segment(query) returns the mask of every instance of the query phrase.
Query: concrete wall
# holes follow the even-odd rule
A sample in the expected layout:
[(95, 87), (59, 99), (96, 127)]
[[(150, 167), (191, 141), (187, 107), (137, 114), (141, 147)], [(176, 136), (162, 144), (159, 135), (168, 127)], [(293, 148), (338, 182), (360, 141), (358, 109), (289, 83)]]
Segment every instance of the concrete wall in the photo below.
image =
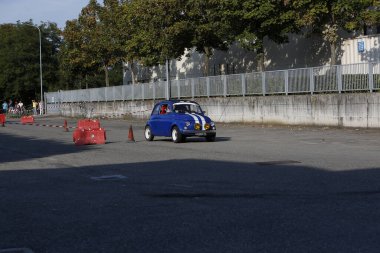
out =
[[(240, 97), (212, 98), (201, 98), (197, 100), (209, 116), (216, 122), (253, 122), (269, 124), (304, 125), (334, 126), (372, 128), (380, 128), (380, 94), (376, 93), (355, 93), (353, 94), (330, 94), (308, 95)], [(154, 105), (154, 101), (126, 101), (83, 103), (69, 103), (61, 105), (61, 111), (63, 116), (84, 116), (89, 117), (108, 116), (121, 117), (148, 118)], [(55, 105), (48, 105), (48, 112), (50, 107)]]

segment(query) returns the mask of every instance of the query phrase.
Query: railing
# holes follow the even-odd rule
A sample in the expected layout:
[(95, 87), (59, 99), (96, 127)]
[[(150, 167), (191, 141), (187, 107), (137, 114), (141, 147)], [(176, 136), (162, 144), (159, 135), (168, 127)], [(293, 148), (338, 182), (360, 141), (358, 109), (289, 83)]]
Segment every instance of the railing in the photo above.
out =
[[(243, 96), (283, 94), (305, 94), (343, 92), (370, 91), (380, 90), (380, 62), (375, 63), (365, 63), (345, 65), (328, 66), (260, 72), (240, 74), (203, 77), (179, 80), (171, 80), (171, 98), (183, 99), (181, 98), (212, 97)], [(53, 92), (45, 93), (46, 100), (48, 104), (56, 103), (79, 102), (122, 101), (167, 99), (169, 98), (167, 82), (156, 82), (149, 83), (98, 88)]]

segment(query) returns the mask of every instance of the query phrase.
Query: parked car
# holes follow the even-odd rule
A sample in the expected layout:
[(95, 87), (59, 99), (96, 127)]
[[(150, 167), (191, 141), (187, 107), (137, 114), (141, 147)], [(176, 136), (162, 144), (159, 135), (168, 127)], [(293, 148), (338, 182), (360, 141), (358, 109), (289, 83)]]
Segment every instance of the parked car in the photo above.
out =
[(216, 135), (216, 127), (214, 122), (209, 117), (205, 116), (205, 112), (201, 108), (199, 104), (193, 101), (171, 100), (168, 100), (157, 103), (153, 109), (150, 118), (147, 122), (145, 128), (145, 139), (148, 141), (152, 141), (155, 136), (160, 136), (171, 137), (174, 143), (184, 142), (187, 137), (196, 136), (200, 136), (205, 137), (206, 140), (210, 142), (215, 141)]

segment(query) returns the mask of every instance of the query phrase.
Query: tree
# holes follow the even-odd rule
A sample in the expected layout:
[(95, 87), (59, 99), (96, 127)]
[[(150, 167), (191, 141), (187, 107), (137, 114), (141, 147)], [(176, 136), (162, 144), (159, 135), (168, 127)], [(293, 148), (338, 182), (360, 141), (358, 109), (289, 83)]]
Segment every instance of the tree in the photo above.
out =
[(377, 28), (377, 32), (380, 32), (380, 1), (376, 0), (373, 0), (372, 3), (371, 7), (370, 7), (362, 13), (362, 18), (364, 21), (364, 28), (363, 26), (364, 33), (365, 35), (368, 26), (376, 27)]
[(186, 48), (191, 47), (188, 30), (188, 22), (185, 17), (185, 14), (183, 10), (184, 0), (136, 0), (131, 3), (128, 10), (129, 24), (132, 28), (133, 35), (126, 46), (130, 54), (133, 49), (134, 52), (131, 56), (138, 58), (141, 63), (147, 66), (152, 66), (159, 63), (163, 63), (168, 59), (177, 59), (181, 57)]
[(337, 50), (339, 39), (338, 31), (342, 29), (347, 31), (351, 31), (362, 28), (365, 22), (365, 14), (371, 6), (373, 0), (295, 0), (291, 2), (297, 14), (297, 23), (299, 26), (312, 32), (320, 33), (325, 41), (329, 43), (330, 47), (331, 60), (330, 65), (336, 65), (337, 59)]
[(100, 68), (104, 73), (105, 83), (109, 87), (109, 72), (113, 65), (120, 61), (118, 54), (120, 53), (120, 43), (114, 28), (116, 18), (112, 17), (115, 11), (117, 1), (106, 0), (104, 6), (100, 6), (96, 0), (90, 0), (89, 4), (83, 8), (78, 19), (67, 22), (66, 27), (63, 33), (64, 37), (64, 45), (62, 49), (62, 67), (70, 72), (81, 76), (86, 80), (91, 76), (95, 75)]
[(288, 33), (296, 31), (296, 27), (294, 23), (295, 12), (287, 1), (281, 0), (244, 0), (242, 3), (242, 10), (240, 13), (241, 26), (242, 28), (237, 37), (237, 41), (245, 48), (249, 50), (257, 53), (258, 63), (258, 71), (265, 71), (265, 55), (264, 40), (266, 37), (277, 43), (284, 43), (288, 41)]
[(235, 11), (239, 9), (239, 1), (233, 0), (188, 0), (186, 6), (186, 14), (189, 21), (189, 26), (191, 34), (191, 44), (195, 47), (196, 51), (205, 55), (205, 59), (203, 71), (204, 76), (209, 75), (209, 60), (212, 55), (214, 49), (226, 51), (234, 39), (234, 33), (239, 26), (237, 25), (233, 25), (236, 20), (236, 15)]
[[(22, 99), (26, 104), (40, 96), (40, 72), (39, 49), (39, 33), (32, 21), (21, 23), (0, 25), (0, 70), (0, 93), (6, 98)], [(60, 36), (60, 32), (55, 23), (44, 23), (39, 26), (41, 31), (43, 72), (43, 77), (44, 91), (51, 90), (59, 80), (58, 65), (58, 48), (61, 42)]]

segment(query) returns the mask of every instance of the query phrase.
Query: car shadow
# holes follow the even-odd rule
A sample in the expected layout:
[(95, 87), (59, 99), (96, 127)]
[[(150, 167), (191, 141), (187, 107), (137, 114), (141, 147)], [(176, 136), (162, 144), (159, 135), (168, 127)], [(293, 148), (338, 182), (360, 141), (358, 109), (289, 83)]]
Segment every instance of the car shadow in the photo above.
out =
[[(213, 142), (208, 142), (204, 137), (187, 137), (185, 142), (181, 142), (184, 143), (201, 142), (207, 143), (211, 143)], [(215, 141), (214, 142), (222, 142), (231, 141), (231, 137), (216, 137)], [(172, 142), (172, 140), (171, 138), (159, 137), (163, 139), (155, 139), (152, 141), (157, 142), (161, 142), (159, 141), (168, 142)]]

